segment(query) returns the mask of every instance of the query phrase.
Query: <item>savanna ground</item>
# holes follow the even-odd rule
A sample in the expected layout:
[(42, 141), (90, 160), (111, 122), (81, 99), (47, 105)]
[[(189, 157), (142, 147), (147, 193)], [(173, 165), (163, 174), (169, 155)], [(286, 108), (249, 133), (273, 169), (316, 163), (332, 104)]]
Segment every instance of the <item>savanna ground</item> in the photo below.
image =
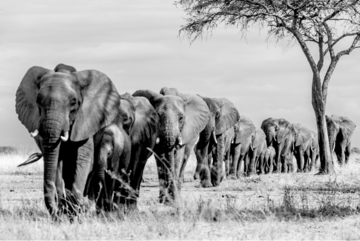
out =
[(353, 155), (348, 166), (341, 168), (337, 167), (335, 176), (316, 176), (312, 173), (275, 174), (242, 178), (238, 180), (225, 180), (217, 188), (201, 189), (198, 181), (191, 180), (195, 166), (195, 157), (190, 159), (182, 191), (182, 203), (177, 207), (158, 204), (158, 185), (155, 162), (150, 159), (145, 171), (139, 202), (139, 212), (123, 217), (115, 214), (105, 215), (96, 215), (94, 211), (83, 214), (71, 224), (66, 218), (59, 222), (52, 222), (44, 205), (42, 186), (42, 174), (43, 164), (42, 160), (35, 164), (21, 168), (15, 167), (28, 157), (29, 153), (8, 154), (0, 155), (0, 239), (161, 239), (308, 239), (360, 239), (360, 155)]

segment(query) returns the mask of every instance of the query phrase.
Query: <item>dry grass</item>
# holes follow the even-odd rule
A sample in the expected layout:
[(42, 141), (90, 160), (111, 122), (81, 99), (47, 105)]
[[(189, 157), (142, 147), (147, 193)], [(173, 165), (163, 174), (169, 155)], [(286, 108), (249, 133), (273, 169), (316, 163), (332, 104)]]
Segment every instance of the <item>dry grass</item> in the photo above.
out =
[(182, 204), (177, 207), (165, 206), (157, 203), (158, 188), (155, 162), (152, 158), (146, 167), (145, 174), (145, 182), (142, 187), (139, 203), (139, 212), (124, 217), (116, 214), (98, 215), (91, 211), (81, 215), (72, 224), (64, 217), (60, 223), (52, 223), (44, 206), (42, 195), (42, 160), (31, 166), (19, 169), (17, 165), (29, 156), (21, 153), (17, 155), (0, 155), (0, 239), (144, 239), (285, 239), (360, 239), (359, 229), (360, 225), (360, 165), (353, 156), (349, 164), (342, 168), (336, 167), (337, 174), (332, 176), (316, 176), (312, 173), (308, 174), (278, 174), (248, 177), (237, 180), (225, 180), (218, 188), (200, 189), (198, 182), (191, 181), (195, 164), (194, 157), (190, 161), (185, 176), (187, 181), (182, 189)]

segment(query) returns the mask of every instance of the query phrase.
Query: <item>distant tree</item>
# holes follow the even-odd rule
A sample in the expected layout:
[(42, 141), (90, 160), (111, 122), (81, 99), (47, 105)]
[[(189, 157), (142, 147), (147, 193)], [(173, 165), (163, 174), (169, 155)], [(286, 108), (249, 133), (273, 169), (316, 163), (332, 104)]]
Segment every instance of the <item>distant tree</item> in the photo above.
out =
[[(359, 48), (360, 32), (360, 0), (178, 0), (176, 4), (181, 5), (188, 16), (186, 24), (181, 27), (180, 32), (188, 36), (192, 42), (199, 37), (217, 27), (219, 23), (232, 26), (238, 27), (245, 31), (250, 27), (255, 25), (268, 30), (268, 36), (274, 37), (278, 40), (288, 37), (295, 39), (300, 46), (309, 64), (313, 74), (312, 83), (312, 104), (316, 118), (319, 140), (321, 165), (319, 174), (335, 172), (329, 143), (325, 118), (326, 104), (329, 82), (337, 64), (341, 57), (349, 54), (355, 49)], [(347, 48), (336, 52), (335, 47), (340, 41), (351, 37), (351, 42)], [(325, 69), (325, 75), (321, 76), (325, 58), (329, 58), (329, 63)], [(312, 53), (309, 48), (309, 44), (314, 44), (317, 48), (316, 53)], [(318, 60), (314, 58), (317, 53)]]
[(7, 146), (0, 146), (0, 154), (13, 154), (18, 152), (16, 148), (15, 147)]

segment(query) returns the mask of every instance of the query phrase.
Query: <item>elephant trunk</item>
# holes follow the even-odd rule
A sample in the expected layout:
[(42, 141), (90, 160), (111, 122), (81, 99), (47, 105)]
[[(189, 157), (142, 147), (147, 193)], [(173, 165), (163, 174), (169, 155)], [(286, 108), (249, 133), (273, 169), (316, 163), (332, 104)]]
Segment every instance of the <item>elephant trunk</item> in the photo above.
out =
[(56, 191), (56, 187), (55, 183), (58, 163), (60, 144), (59, 138), (61, 133), (61, 125), (58, 121), (52, 120), (46, 120), (41, 129), (42, 135), (44, 138), (44, 151), (43, 155), (44, 163), (44, 198), (46, 206), (51, 215), (52, 216), (56, 216), (57, 212), (57, 205), (55, 201)]
[(167, 179), (168, 181), (168, 192), (171, 198), (176, 201), (178, 200), (178, 178), (176, 174), (175, 166), (174, 149), (169, 152), (166, 153), (165, 157), (168, 162), (168, 166), (167, 164), (168, 170), (169, 170)]

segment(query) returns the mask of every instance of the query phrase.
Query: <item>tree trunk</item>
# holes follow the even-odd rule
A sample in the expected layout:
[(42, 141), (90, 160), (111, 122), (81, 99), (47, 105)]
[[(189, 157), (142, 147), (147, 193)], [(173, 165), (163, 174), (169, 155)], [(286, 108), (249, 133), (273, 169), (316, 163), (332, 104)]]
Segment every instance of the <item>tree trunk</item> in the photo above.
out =
[(332, 154), (330, 148), (326, 122), (325, 115), (325, 110), (326, 104), (323, 100), (322, 96), (322, 90), (320, 86), (319, 88), (319, 83), (321, 83), (320, 76), (314, 74), (313, 78), (312, 89), (312, 103), (315, 114), (317, 126), (319, 142), (320, 158), (320, 167), (319, 174), (329, 174), (334, 173), (334, 166), (332, 158)]

